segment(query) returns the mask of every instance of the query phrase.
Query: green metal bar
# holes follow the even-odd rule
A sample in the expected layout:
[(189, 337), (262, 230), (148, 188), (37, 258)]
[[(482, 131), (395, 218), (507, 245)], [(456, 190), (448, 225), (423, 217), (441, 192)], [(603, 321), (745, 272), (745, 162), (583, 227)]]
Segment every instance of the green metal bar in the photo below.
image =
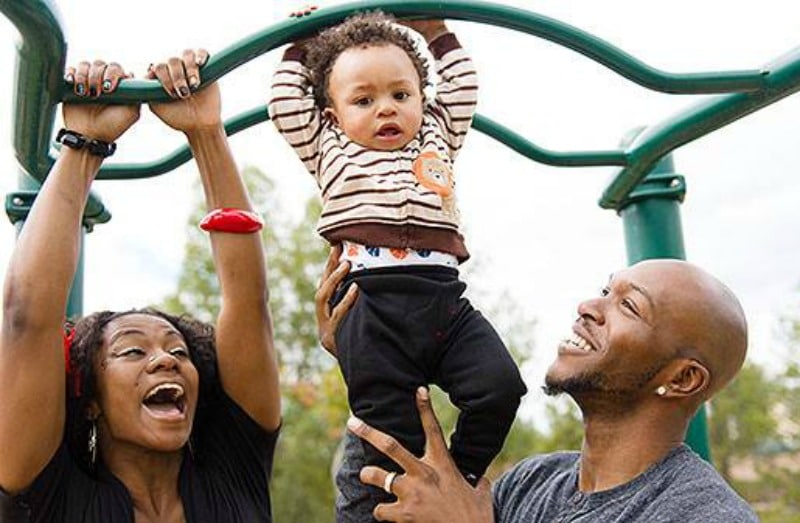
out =
[[(399, 17), (437, 17), (466, 20), (499, 26), (544, 38), (579, 52), (645, 87), (671, 93), (701, 93), (757, 90), (763, 87), (768, 70), (680, 74), (664, 72), (651, 67), (605, 41), (567, 24), (517, 8), (475, 1), (432, 2), (428, 0), (373, 0), (321, 9), (299, 20), (288, 19), (242, 40), (214, 55), (204, 69), (204, 77), (207, 82), (215, 80), (244, 63), (277, 47), (339, 22), (357, 10), (379, 8), (392, 12)], [(558, 153), (537, 146), (481, 115), (477, 115), (475, 127), (527, 157), (551, 165), (566, 166), (629, 165), (631, 157), (623, 151), (610, 151)], [(140, 178), (163, 173), (188, 160), (185, 149), (179, 149), (159, 160), (139, 164), (109, 165), (100, 174), (101, 179)], [(132, 80), (122, 82), (116, 93), (104, 96), (103, 101), (109, 103), (137, 103), (141, 101), (166, 101), (170, 99), (155, 81)], [(92, 100), (76, 97), (68, 86), (63, 84), (65, 100), (85, 103)]]
[[(544, 164), (567, 167), (617, 165), (622, 166), (627, 165), (627, 157), (623, 151), (580, 151), (568, 153), (549, 150), (537, 146), (520, 135), (482, 115), (476, 115), (472, 127), (530, 159)], [(120, 163), (107, 165), (101, 168), (97, 179), (104, 180), (134, 179), (152, 177), (172, 171), (191, 159), (192, 155), (188, 145), (183, 145), (159, 159), (146, 163), (124, 164)], [(253, 126), (269, 120), (266, 106), (262, 105), (230, 119), (225, 122), (226, 135), (231, 136)]]
[(0, 0), (0, 10), (15, 25), (21, 37), (17, 44), (17, 71), (14, 90), (14, 125), (12, 129), (12, 138), (18, 162), (27, 173), (38, 178), (48, 171), (50, 166), (46, 153), (49, 149), (56, 108), (61, 99), (61, 94), (66, 45), (59, 17), (54, 5), (49, 0)]
[[(680, 212), (680, 204), (684, 198), (686, 187), (683, 177), (675, 173), (672, 157), (668, 155), (658, 161), (648, 173), (640, 185), (621, 203), (619, 213), (623, 221), (628, 262), (631, 265), (646, 259), (663, 258), (686, 259)], [(705, 407), (701, 407), (690, 423), (685, 440), (700, 456), (709, 461), (711, 454), (708, 433), (708, 425)]]
[[(288, 19), (250, 36), (215, 54), (204, 67), (204, 79), (214, 81), (241, 65), (279, 46), (293, 41), (340, 22), (353, 13), (369, 9), (382, 9), (401, 18), (418, 18), (431, 17), (472, 21), (512, 29), (552, 41), (582, 54), (635, 82), (650, 89), (677, 94), (694, 94), (748, 91), (756, 91), (762, 88), (767, 71), (759, 70), (729, 71), (702, 73), (669, 73), (652, 67), (605, 41), (568, 24), (529, 11), (502, 5), (471, 0), (455, 0), (444, 2), (425, 0), (372, 0), (322, 8), (300, 19)], [(168, 101), (169, 98), (155, 81), (132, 80), (123, 82), (115, 93), (103, 97), (107, 103), (137, 103), (141, 101)], [(63, 84), (64, 100), (87, 103), (88, 99), (74, 95), (69, 85)]]
[(630, 159), (628, 166), (620, 170), (605, 190), (599, 203), (602, 208), (618, 208), (633, 188), (641, 181), (660, 158), (678, 147), (707, 134), (800, 90), (800, 48), (796, 48), (767, 66), (771, 73), (765, 77), (765, 89), (758, 92), (721, 95), (703, 101), (679, 113), (656, 125), (648, 128), (625, 150)]

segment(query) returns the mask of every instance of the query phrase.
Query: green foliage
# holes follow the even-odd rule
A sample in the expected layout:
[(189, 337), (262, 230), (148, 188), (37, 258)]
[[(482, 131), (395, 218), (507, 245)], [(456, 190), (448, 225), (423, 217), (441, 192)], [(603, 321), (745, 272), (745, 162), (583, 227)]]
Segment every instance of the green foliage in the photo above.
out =
[(711, 402), (709, 428), (714, 460), (721, 474), (730, 482), (731, 478), (731, 468), (735, 460), (754, 453), (761, 444), (776, 436), (777, 423), (771, 412), (778, 393), (777, 387), (766, 375), (761, 367), (751, 362), (747, 362), (729, 386), (716, 396)]

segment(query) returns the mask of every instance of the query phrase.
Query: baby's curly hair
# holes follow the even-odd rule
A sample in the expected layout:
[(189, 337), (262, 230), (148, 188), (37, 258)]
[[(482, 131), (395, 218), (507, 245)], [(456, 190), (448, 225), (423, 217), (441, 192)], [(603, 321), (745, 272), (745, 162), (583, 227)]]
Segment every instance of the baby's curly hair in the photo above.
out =
[(200, 383), (197, 408), (193, 426), (202, 425), (206, 405), (219, 395), (221, 388), (218, 377), (214, 327), (185, 315), (177, 316), (152, 308), (143, 308), (121, 312), (103, 311), (90, 314), (74, 323), (68, 322), (64, 328), (73, 333), (69, 349), (69, 373), (67, 381), (67, 418), (65, 440), (70, 453), (87, 473), (94, 474), (88, 449), (88, 443), (91, 421), (86, 418), (90, 403), (97, 398), (96, 364), (100, 356), (106, 326), (112, 321), (120, 317), (132, 314), (144, 314), (164, 319), (180, 332), (189, 349), (190, 359), (198, 371)]
[(417, 52), (412, 35), (393, 24), (394, 18), (379, 11), (373, 11), (356, 14), (338, 25), (327, 29), (304, 44), (306, 55), (305, 62), (311, 73), (311, 82), (316, 104), (322, 110), (332, 105), (328, 92), (330, 74), (337, 59), (346, 50), (355, 47), (394, 45), (405, 51), (411, 60), (420, 78), (420, 92), (426, 87), (428, 76), (428, 61)]

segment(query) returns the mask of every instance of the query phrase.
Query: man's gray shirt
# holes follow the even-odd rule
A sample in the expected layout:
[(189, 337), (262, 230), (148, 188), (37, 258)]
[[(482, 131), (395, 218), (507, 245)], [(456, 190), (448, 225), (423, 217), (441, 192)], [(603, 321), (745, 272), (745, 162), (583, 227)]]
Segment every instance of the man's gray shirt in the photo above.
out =
[(580, 453), (566, 452), (532, 457), (522, 462), (502, 477), (494, 486), (495, 519), (497, 523), (564, 522), (586, 523), (591, 522), (641, 522), (656, 523), (679, 522), (727, 523), (758, 522), (758, 518), (743, 499), (732, 490), (714, 468), (694, 453), (689, 447), (682, 445), (672, 451), (661, 461), (628, 483), (601, 492), (583, 493), (577, 489)]

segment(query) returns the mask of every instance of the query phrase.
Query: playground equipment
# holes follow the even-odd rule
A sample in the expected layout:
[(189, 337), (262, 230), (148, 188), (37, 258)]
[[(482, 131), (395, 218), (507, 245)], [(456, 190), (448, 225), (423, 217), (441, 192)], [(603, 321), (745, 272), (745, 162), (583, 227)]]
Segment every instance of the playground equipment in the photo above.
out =
[[(800, 89), (800, 50), (795, 50), (758, 70), (676, 74), (657, 70), (610, 44), (579, 29), (544, 16), (516, 8), (470, 0), (369, 0), (322, 9), (300, 20), (288, 19), (242, 40), (212, 56), (203, 71), (204, 79), (212, 82), (246, 62), (277, 47), (337, 23), (358, 10), (379, 8), (402, 18), (440, 18), (470, 21), (498, 26), (546, 39), (578, 52), (645, 88), (672, 94), (706, 94), (711, 96), (669, 118), (629, 136), (617, 150), (559, 152), (542, 148), (484, 115), (475, 116), (473, 127), (533, 161), (562, 167), (615, 166), (619, 169), (599, 199), (600, 207), (615, 210), (622, 217), (629, 264), (650, 258), (685, 258), (679, 206), (687, 191), (684, 178), (674, 172), (670, 151), (789, 95)], [(62, 78), (66, 55), (66, 41), (54, 6), (50, 0), (0, 0), (0, 9), (22, 34), (18, 48), (13, 141), (20, 168), (19, 190), (7, 196), (5, 206), (9, 218), (19, 229), (27, 216), (39, 186), (54, 162), (51, 149), (56, 106), (63, 101), (84, 103), (88, 100), (76, 97)], [(186, 145), (161, 158), (148, 162), (132, 164), (112, 163), (103, 166), (97, 179), (131, 179), (155, 176), (170, 171), (192, 158)], [(156, 81), (126, 80), (113, 95), (104, 95), (100, 103), (134, 103), (170, 100)], [(705, 412), (698, 413), (688, 430), (687, 441), (702, 457), (710, 457)], [(266, 106), (259, 106), (224, 123), (229, 136), (268, 119)], [(98, 196), (93, 192), (85, 209), (84, 224), (87, 231), (111, 218)], [(71, 316), (82, 313), (83, 264), (81, 258), (66, 313)]]

